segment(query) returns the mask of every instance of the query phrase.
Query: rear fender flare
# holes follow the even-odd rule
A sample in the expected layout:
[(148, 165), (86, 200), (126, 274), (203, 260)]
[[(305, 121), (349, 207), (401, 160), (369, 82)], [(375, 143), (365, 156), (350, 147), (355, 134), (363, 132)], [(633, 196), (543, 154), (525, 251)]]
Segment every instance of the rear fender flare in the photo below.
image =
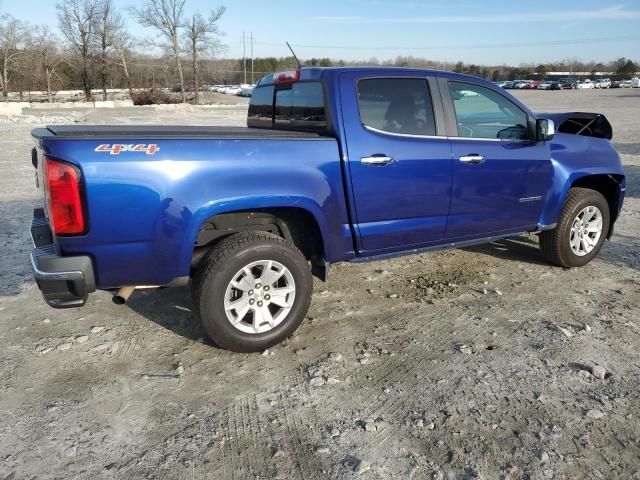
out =
[(320, 206), (309, 198), (296, 196), (279, 196), (245, 197), (219, 200), (205, 204), (194, 212), (189, 222), (180, 259), (181, 271), (188, 276), (195, 244), (199, 231), (206, 221), (216, 215), (260, 209), (279, 208), (300, 208), (312, 215), (319, 227), (325, 254), (328, 258), (331, 254), (331, 242), (326, 241), (330, 236), (328, 222)]

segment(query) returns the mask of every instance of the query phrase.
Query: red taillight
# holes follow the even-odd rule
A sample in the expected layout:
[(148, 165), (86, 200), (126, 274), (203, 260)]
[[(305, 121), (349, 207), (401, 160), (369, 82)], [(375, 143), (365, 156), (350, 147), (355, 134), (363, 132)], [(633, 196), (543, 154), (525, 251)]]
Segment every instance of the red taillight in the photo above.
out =
[(273, 74), (273, 83), (286, 83), (298, 81), (300, 77), (300, 70), (289, 70), (287, 71), (279, 72)]
[(45, 158), (45, 184), (49, 219), (55, 234), (70, 235), (83, 233), (85, 229), (85, 223), (80, 188), (80, 172), (74, 166), (47, 158)]

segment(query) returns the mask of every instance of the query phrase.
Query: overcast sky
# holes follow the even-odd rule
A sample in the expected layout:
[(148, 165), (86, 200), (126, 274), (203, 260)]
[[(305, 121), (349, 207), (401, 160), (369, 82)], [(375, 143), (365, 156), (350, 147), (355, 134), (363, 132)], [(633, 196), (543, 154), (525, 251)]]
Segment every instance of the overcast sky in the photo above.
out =
[[(640, 60), (640, 0), (615, 3), (599, 0), (528, 1), (500, 0), (457, 1), (371, 0), (249, 0), (217, 3), (209, 0), (187, 0), (187, 12), (200, 11), (204, 13), (214, 5), (227, 5), (227, 12), (220, 23), (228, 49), (221, 57), (242, 57), (242, 32), (254, 32), (254, 56), (284, 56), (288, 54), (284, 41), (290, 41), (299, 57), (327, 57), (348, 59), (393, 58), (399, 55), (413, 55), (441, 61), (462, 61), (481, 64), (507, 64), (552, 62), (573, 56), (582, 60), (607, 61), (622, 56)], [(0, 0), (0, 12), (34, 23), (47, 23), (56, 29), (55, 0)], [(143, 1), (115, 0), (116, 5), (121, 8), (132, 32), (139, 37), (152, 36), (153, 32), (140, 27), (127, 15), (126, 7)]]

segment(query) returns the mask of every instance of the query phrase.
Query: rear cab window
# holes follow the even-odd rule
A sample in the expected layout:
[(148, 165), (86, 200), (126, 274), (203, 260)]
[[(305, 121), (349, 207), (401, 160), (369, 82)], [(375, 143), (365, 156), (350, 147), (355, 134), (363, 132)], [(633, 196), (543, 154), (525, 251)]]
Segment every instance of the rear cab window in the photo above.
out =
[(361, 122), (367, 128), (387, 133), (406, 135), (434, 136), (436, 131), (433, 108), (427, 80), (416, 78), (365, 78), (358, 81), (357, 88)]
[(249, 105), (248, 122), (248, 127), (269, 128), (287, 130), (306, 131), (322, 133), (326, 132), (328, 124), (325, 103), (324, 88), (322, 82), (316, 81), (299, 82), (260, 86), (254, 89)]

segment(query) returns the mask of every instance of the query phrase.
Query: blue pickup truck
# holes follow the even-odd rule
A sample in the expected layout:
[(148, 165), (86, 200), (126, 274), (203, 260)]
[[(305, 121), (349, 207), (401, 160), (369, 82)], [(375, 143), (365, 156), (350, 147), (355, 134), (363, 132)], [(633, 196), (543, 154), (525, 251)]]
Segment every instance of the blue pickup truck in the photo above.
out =
[(312, 275), (325, 279), (330, 263), (367, 261), (449, 247), (461, 247), (531, 232), (539, 233), (541, 252), (551, 263), (567, 268), (588, 264), (611, 235), (625, 196), (625, 178), (619, 157), (610, 143), (612, 127), (604, 116), (590, 113), (536, 114), (494, 84), (471, 76), (437, 71), (391, 68), (305, 68), (267, 75), (259, 81), (250, 100), (247, 128), (164, 126), (52, 126), (33, 130), (32, 160), (44, 198), (44, 208), (35, 209), (31, 229), (34, 247), (30, 256), (34, 275), (47, 303), (56, 308), (82, 306), (95, 289), (113, 290), (115, 303), (124, 303), (135, 287), (192, 285), (194, 310), (210, 337), (221, 347), (237, 351), (260, 351), (288, 337), (304, 319), (312, 296)]

